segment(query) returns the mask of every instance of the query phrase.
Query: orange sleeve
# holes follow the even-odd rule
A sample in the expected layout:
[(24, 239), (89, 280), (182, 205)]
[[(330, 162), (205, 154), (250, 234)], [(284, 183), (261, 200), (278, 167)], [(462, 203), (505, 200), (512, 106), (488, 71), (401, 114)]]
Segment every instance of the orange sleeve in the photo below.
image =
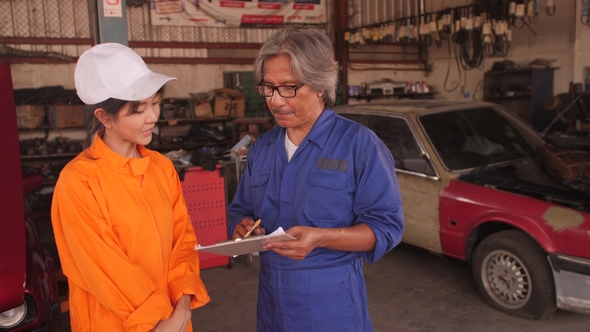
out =
[(174, 185), (173, 192), (175, 193), (174, 216), (175, 223), (174, 228), (174, 246), (170, 262), (169, 273), (169, 289), (171, 298), (174, 304), (183, 294), (193, 295), (191, 303), (191, 309), (203, 306), (210, 301), (207, 291), (200, 277), (200, 269), (198, 252), (194, 249), (197, 242), (196, 236), (189, 216), (185, 200), (182, 194), (182, 187), (177, 172), (174, 170), (170, 184)]
[(64, 272), (71, 281), (95, 297), (102, 305), (110, 310), (122, 320), (126, 329), (130, 331), (149, 330), (158, 322), (169, 317), (173, 309), (169, 296), (169, 289), (158, 288), (140, 266), (133, 264), (121, 249), (120, 243), (100, 211), (101, 197), (96, 197), (87, 184), (77, 178), (75, 174), (64, 169), (55, 188), (52, 205), (52, 217), (56, 242), (58, 247), (61, 262)]

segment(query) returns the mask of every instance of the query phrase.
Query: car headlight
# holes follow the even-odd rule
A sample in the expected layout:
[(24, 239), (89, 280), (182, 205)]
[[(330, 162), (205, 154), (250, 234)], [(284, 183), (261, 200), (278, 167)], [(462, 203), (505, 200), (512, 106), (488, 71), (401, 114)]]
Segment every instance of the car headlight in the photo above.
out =
[(15, 308), (0, 313), (0, 328), (11, 328), (18, 325), (20, 323), (25, 319), (27, 312), (27, 306), (25, 302), (23, 304)]

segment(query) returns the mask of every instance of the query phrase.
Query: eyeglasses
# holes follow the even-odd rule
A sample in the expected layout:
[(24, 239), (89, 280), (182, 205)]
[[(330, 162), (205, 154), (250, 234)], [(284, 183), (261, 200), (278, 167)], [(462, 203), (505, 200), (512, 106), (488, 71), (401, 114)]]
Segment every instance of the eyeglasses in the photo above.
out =
[(300, 84), (293, 86), (286, 85), (282, 86), (262, 85), (257, 85), (256, 88), (258, 93), (262, 96), (267, 97), (272, 97), (274, 94), (274, 90), (278, 91), (279, 95), (284, 98), (292, 98), (296, 96), (296, 91), (304, 85), (304, 83), (300, 83)]

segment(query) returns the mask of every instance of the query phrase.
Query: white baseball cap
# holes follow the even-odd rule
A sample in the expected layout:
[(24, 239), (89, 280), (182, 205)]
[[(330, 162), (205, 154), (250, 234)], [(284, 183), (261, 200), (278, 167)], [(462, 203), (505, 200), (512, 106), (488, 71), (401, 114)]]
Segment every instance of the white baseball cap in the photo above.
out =
[(147, 98), (154, 94), (167, 82), (176, 78), (152, 72), (147, 66), (141, 57), (128, 47), (117, 43), (105, 43), (95, 45), (80, 56), (75, 69), (75, 87), (78, 95), (85, 104), (91, 105), (100, 103), (110, 98), (114, 98), (127, 101), (139, 101)]

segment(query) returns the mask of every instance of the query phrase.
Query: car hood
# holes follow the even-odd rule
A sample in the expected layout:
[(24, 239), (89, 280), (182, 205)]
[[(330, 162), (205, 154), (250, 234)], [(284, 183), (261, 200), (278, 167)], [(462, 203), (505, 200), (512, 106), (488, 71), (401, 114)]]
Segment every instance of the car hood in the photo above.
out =
[(586, 213), (590, 213), (590, 195), (572, 188), (559, 181), (549, 174), (542, 165), (541, 158), (523, 157), (511, 161), (505, 164), (493, 166), (461, 175), (458, 179), (466, 182), (480, 185), (535, 198), (574, 209)]

